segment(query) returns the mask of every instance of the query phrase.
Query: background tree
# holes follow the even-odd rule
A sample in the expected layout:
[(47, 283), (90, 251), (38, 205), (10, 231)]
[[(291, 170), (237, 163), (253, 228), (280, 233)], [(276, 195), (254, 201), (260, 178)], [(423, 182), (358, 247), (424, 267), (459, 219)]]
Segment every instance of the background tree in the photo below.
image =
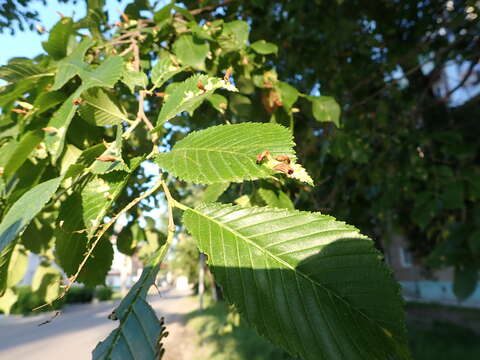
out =
[(319, 209), (368, 230), (373, 237), (384, 241), (386, 247), (392, 234), (404, 235), (414, 254), (424, 264), (435, 268), (455, 266), (455, 292), (461, 300), (471, 294), (477, 285), (480, 262), (480, 209), (478, 203), (480, 192), (479, 144), (475, 139), (480, 130), (476, 119), (480, 108), (479, 83), (479, 34), (478, 1), (341, 1), (335, 0), (313, 1), (256, 1), (231, 2), (226, 12), (200, 14), (206, 19), (220, 17), (248, 19), (255, 30), (251, 40), (264, 39), (278, 45), (279, 51), (275, 68), (279, 77), (287, 80), (303, 93), (334, 96), (343, 107), (341, 130), (329, 124), (316, 122), (308, 111), (316, 112), (318, 104), (300, 103), (302, 111), (295, 114), (295, 134), (299, 154), (319, 184), (311, 193), (294, 189), (296, 206), (303, 209)]
[[(306, 358), (337, 358), (343, 351), (349, 358), (376, 357), (408, 358), (398, 291), (370, 243), (354, 229), (317, 213), (295, 212), (291, 209), (318, 210), (352, 222), (377, 238), (387, 239), (392, 232), (404, 233), (420, 256), (428, 256), (432, 265), (456, 265), (457, 295), (465, 298), (474, 288), (478, 271), (478, 208), (478, 144), (473, 141), (476, 123), (467, 116), (475, 110), (476, 97), (455, 108), (454, 93), (470, 85), (477, 61), (477, 20), (475, 4), (402, 1), (398, 2), (272, 2), (259, 0), (254, 2), (216, 1), (185, 2), (187, 9), (171, 4), (159, 10), (143, 0), (128, 5), (112, 34), (102, 1), (88, 1), (88, 15), (79, 21), (64, 17), (50, 32), (44, 54), (34, 59), (13, 59), (0, 70), (1, 77), (9, 83), (0, 90), (1, 130), (0, 166), (2, 170), (0, 286), (10, 300), (15, 298), (15, 280), (8, 276), (26, 250), (39, 254), (46, 264), (57, 262), (70, 277), (65, 290), (76, 280), (91, 285), (102, 283), (112, 261), (111, 226), (122, 215), (128, 223), (118, 235), (118, 248), (129, 255), (142, 247), (146, 267), (141, 278), (110, 317), (120, 319), (120, 326), (94, 351), (95, 358), (106, 358), (126, 344), (119, 338), (133, 336), (132, 316), (149, 323), (155, 334), (144, 347), (161, 354), (157, 345), (163, 324), (154, 320), (144, 294), (158, 271), (183, 212), (183, 221), (209, 262), (228, 299), (271, 340)], [(164, 191), (169, 221), (166, 235), (154, 228), (136, 226), (144, 212), (163, 205), (153, 194), (160, 188)], [(453, 58), (469, 68), (452, 88), (441, 87)], [(153, 183), (145, 165), (153, 160), (170, 176)], [(256, 296), (247, 298), (241, 285), (247, 279), (258, 280)], [(328, 329), (334, 338), (324, 338), (307, 327)], [(50, 284), (58, 284), (59, 274), (45, 271)], [(298, 316), (301, 311), (318, 315), (312, 321)], [(299, 164), (305, 164), (318, 186), (311, 188), (313, 181)], [(282, 232), (278, 227), (285, 216), (291, 218)], [(295, 155), (289, 134), (293, 133), (299, 154)], [(131, 232), (153, 232), (142, 240)], [(274, 257), (260, 264), (259, 253)], [(331, 260), (342, 255), (343, 269)], [(237, 203), (236, 207), (214, 203), (219, 198), (224, 203)], [(344, 111), (340, 120), (340, 108), (333, 97), (339, 99)], [(294, 248), (275, 248), (284, 241)], [(48, 294), (64, 294), (58, 286)], [(299, 324), (286, 319), (293, 312)], [(264, 226), (247, 231), (255, 223)]]

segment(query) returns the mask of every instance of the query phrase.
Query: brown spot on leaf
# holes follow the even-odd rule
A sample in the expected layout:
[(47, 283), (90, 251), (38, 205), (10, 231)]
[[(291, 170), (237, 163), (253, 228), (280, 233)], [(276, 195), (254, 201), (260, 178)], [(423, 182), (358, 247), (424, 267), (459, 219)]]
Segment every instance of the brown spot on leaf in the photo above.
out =
[(55, 134), (53, 133), (58, 133), (58, 129), (54, 127), (50, 126), (49, 126), (42, 128), (42, 130), (48, 133)]
[(103, 155), (105, 156), (100, 156), (95, 159), (102, 162), (111, 162), (118, 161), (118, 158), (114, 157), (115, 156)]

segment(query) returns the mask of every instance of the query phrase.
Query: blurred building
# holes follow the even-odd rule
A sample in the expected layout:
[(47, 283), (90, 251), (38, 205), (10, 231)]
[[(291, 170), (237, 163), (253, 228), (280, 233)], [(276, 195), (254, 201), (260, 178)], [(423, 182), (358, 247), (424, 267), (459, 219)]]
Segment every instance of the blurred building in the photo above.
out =
[(461, 302), (457, 298), (453, 292), (453, 283), (454, 273), (453, 268), (430, 272), (416, 262), (411, 253), (409, 252), (407, 242), (400, 236), (394, 236), (385, 250), (385, 259), (394, 272), (394, 276), (401, 285), (404, 298), (409, 301), (433, 302), (453, 305), (457, 305), (473, 307), (480, 307), (480, 283), (470, 297)]
[(109, 286), (115, 290), (119, 290), (124, 295), (130, 288), (140, 277), (143, 269), (143, 265), (136, 255), (131, 257), (121, 253), (117, 250), (115, 245), (114, 250), (114, 256), (111, 268), (106, 277), (106, 285)]

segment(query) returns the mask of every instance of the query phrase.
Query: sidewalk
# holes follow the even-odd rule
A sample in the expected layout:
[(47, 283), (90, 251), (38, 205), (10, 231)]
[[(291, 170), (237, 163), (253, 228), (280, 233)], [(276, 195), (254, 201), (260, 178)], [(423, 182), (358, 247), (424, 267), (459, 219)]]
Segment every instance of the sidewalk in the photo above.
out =
[[(70, 360), (86, 360), (91, 359), (91, 352), (99, 341), (105, 339), (112, 330), (118, 326), (118, 322), (111, 321), (106, 318), (119, 302), (109, 301), (104, 303), (68, 306), (49, 324), (39, 326), (37, 325), (51, 318), (54, 313), (45, 313), (28, 317), (14, 316), (0, 316), (0, 360), (62, 360), (66, 358)], [(190, 347), (189, 339), (191, 335), (182, 322), (184, 315), (196, 308), (197, 304), (189, 297), (187, 292), (182, 292), (171, 290), (149, 297), (148, 301), (159, 316), (165, 316), (167, 328), (169, 335), (165, 341), (166, 353), (163, 360), (186, 360), (190, 358), (186, 354)]]

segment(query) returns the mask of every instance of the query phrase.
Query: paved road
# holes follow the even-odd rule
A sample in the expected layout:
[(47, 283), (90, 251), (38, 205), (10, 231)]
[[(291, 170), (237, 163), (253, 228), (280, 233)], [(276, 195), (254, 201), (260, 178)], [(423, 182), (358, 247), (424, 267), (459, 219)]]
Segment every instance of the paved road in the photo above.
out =
[[(23, 317), (0, 317), (0, 360), (84, 360), (91, 359), (91, 352), (99, 341), (104, 340), (119, 323), (106, 319), (117, 303), (109, 302), (107, 303), (68, 306), (52, 323), (41, 326), (37, 325), (51, 317), (52, 313)], [(165, 360), (188, 360), (191, 347), (192, 335), (182, 322), (183, 316), (196, 308), (196, 303), (190, 298), (186, 297), (187, 292), (167, 291), (159, 295), (151, 296), (148, 300), (159, 316), (165, 316), (168, 330), (170, 334), (165, 341), (166, 353)]]

